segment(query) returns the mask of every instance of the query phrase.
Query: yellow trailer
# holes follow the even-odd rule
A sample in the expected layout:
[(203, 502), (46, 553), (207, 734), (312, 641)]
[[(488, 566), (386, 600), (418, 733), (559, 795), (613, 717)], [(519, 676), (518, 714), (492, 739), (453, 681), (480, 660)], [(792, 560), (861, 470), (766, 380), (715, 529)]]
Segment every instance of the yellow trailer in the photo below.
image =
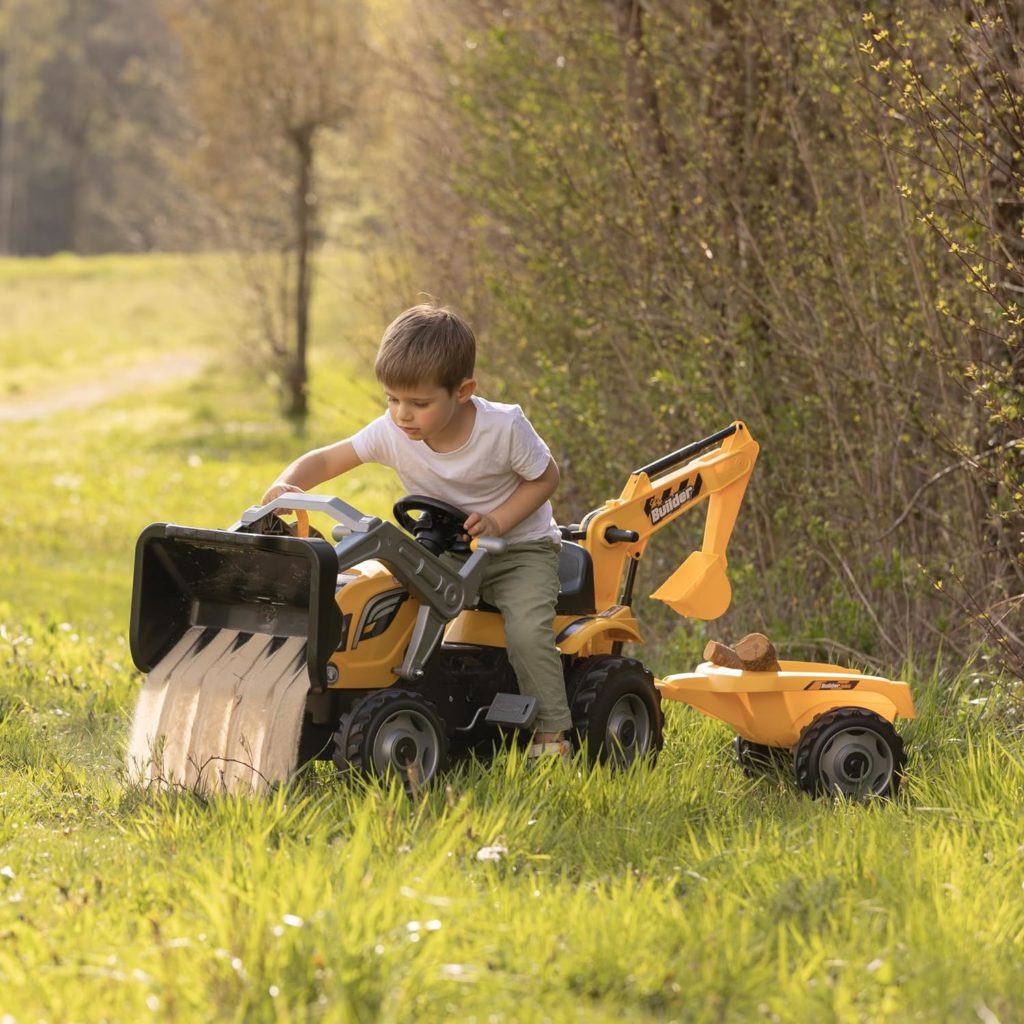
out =
[(839, 793), (855, 799), (895, 794), (906, 760), (903, 742), (893, 725), (898, 718), (913, 719), (915, 712), (908, 684), (862, 673), (832, 664), (780, 660), (777, 671), (752, 671), (703, 662), (693, 672), (673, 675), (655, 682), (663, 698), (680, 701), (730, 725), (736, 732), (736, 751), (741, 764), (751, 774), (791, 754), (798, 786), (809, 793)]

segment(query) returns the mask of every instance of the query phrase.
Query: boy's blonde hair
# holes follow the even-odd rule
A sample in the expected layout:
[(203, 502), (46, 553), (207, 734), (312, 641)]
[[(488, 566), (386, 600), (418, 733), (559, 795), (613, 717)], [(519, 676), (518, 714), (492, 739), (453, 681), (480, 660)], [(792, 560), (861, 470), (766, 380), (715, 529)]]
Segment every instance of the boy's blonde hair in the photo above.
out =
[(404, 311), (390, 324), (384, 333), (375, 362), (375, 374), (380, 383), (387, 387), (411, 389), (424, 385), (443, 387), (453, 394), (465, 380), (472, 378), (474, 372), (476, 343), (473, 331), (461, 317), (450, 309), (429, 304), (420, 304)]

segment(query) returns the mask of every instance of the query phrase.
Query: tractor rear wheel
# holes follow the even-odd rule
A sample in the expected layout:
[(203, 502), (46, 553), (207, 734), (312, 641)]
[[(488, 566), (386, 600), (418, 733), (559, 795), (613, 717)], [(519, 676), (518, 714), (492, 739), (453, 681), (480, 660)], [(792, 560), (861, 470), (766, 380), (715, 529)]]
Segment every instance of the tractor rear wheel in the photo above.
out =
[(840, 794), (850, 799), (862, 801), (878, 796), (894, 796), (898, 790), (906, 760), (903, 741), (891, 723), (880, 715), (863, 708), (849, 707), (836, 709), (818, 716), (802, 732), (794, 752), (794, 769), (798, 787), (811, 795)]
[(616, 656), (594, 656), (580, 661), (571, 670), (568, 686), (575, 738), (578, 745), (586, 746), (590, 763), (609, 763), (623, 768), (638, 760), (648, 758), (653, 762), (663, 744), (663, 713), (661, 709), (661, 696), (654, 683), (652, 674), (638, 661)]
[(408, 791), (414, 791), (430, 783), (447, 765), (448, 747), (445, 729), (433, 705), (418, 693), (399, 689), (386, 689), (361, 699), (344, 718), (334, 738), (334, 762), (341, 771), (352, 770), (378, 776), (397, 774)]

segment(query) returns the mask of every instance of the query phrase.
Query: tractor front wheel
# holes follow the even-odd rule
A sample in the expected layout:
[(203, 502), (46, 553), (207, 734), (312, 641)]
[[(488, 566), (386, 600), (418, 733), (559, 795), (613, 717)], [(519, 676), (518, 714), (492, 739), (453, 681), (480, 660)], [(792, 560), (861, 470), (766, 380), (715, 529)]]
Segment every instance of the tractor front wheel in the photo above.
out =
[(589, 763), (605, 762), (624, 768), (637, 760), (648, 758), (653, 762), (663, 744), (663, 713), (661, 709), (661, 696), (654, 683), (652, 674), (637, 660), (614, 656), (596, 656), (582, 660), (574, 667), (569, 680), (570, 707), (576, 741), (587, 746)]
[(378, 776), (397, 774), (410, 792), (431, 782), (447, 764), (448, 744), (443, 724), (433, 705), (419, 694), (406, 690), (387, 689), (363, 698), (343, 720), (339, 732), (335, 734), (333, 760), (341, 771), (354, 770)]
[(811, 795), (840, 794), (850, 799), (864, 801), (873, 797), (894, 796), (898, 789), (906, 761), (903, 741), (891, 723), (880, 715), (863, 708), (846, 707), (817, 716), (802, 732), (794, 752), (794, 770), (798, 787)]

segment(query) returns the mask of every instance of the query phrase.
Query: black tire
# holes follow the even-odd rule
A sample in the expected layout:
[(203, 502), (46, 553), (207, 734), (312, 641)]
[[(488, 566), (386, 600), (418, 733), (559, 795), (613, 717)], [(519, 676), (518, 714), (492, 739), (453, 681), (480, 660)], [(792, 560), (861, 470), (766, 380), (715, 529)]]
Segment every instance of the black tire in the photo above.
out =
[(585, 747), (590, 764), (599, 762), (624, 767), (639, 759), (649, 759), (652, 764), (663, 745), (663, 716), (660, 693), (655, 686), (652, 675), (639, 661), (615, 656), (596, 656), (579, 661), (571, 670), (568, 687), (575, 740), (579, 747)]
[(788, 767), (791, 761), (790, 752), (786, 749), (759, 744), (737, 735), (733, 742), (736, 758), (745, 775), (750, 778), (762, 777), (767, 774), (776, 773)]
[(794, 752), (793, 762), (798, 787), (813, 796), (841, 794), (852, 800), (865, 801), (874, 797), (892, 797), (897, 793), (906, 761), (903, 741), (891, 723), (879, 715), (866, 709), (850, 707), (833, 710), (818, 716), (802, 732)]
[(399, 689), (387, 689), (362, 698), (343, 719), (340, 730), (334, 736), (334, 763), (342, 772), (353, 771), (378, 776), (396, 773), (408, 791), (412, 791), (427, 785), (448, 766), (448, 742), (443, 724), (434, 706), (418, 693)]

